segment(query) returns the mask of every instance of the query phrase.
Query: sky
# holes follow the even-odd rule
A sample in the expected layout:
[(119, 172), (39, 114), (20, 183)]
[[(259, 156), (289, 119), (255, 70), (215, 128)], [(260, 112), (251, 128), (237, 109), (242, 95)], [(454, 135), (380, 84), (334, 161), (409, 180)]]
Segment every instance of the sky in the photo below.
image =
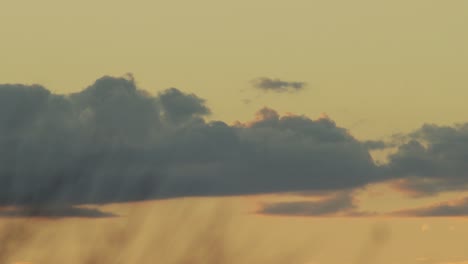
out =
[[(464, 0), (324, 1), (293, 0), (289, 1), (241, 0), (227, 3), (209, 0), (191, 1), (106, 0), (60, 1), (3, 0), (0, 4), (0, 225), (5, 227), (0, 236), (9, 246), (0, 246), (0, 262), (16, 263), (150, 263), (163, 252), (162, 263), (193, 263), (265, 263), (336, 264), (347, 263), (418, 264), (467, 264), (468, 260), (462, 241), (468, 232), (468, 165), (468, 123), (466, 102), (468, 79), (468, 2)], [(192, 240), (204, 242), (195, 251)], [(209, 250), (213, 242), (220, 250)], [(173, 244), (164, 243), (170, 237)]]

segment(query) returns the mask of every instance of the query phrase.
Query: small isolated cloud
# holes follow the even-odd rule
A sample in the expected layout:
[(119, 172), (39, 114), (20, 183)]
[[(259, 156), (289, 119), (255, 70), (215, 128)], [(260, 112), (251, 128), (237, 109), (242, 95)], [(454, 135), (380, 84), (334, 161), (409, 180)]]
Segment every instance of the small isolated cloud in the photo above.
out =
[(394, 215), (403, 216), (433, 217), (456, 216), (468, 216), (468, 197), (454, 201), (444, 202), (440, 203), (426, 207), (399, 211), (393, 213)]
[(306, 82), (284, 81), (280, 79), (275, 79), (264, 77), (260, 77), (262, 78), (258, 78), (251, 81), (253, 86), (264, 91), (285, 92), (295, 92), (301, 90), (306, 87)]

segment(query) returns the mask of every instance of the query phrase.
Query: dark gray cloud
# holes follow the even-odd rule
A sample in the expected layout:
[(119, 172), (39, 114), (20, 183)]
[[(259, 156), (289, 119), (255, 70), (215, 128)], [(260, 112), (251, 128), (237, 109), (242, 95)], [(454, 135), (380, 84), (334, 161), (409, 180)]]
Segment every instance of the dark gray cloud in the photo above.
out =
[(0, 210), (0, 217), (16, 218), (31, 217), (39, 218), (43, 217), (50, 218), (58, 218), (56, 219), (73, 217), (76, 218), (99, 218), (112, 217), (117, 216), (111, 213), (104, 212), (97, 209), (90, 208), (68, 207), (58, 208), (38, 207), (34, 208), (30, 207), (22, 207), (18, 208)]
[(205, 105), (205, 100), (200, 98), (193, 94), (185, 94), (175, 88), (170, 88), (159, 94), (159, 99), (165, 111), (165, 117), (170, 121), (178, 123), (183, 121), (192, 119), (196, 117), (201, 117), (207, 115), (211, 113), (209, 109)]
[(379, 140), (368, 140), (363, 142), (363, 144), (370, 150), (379, 150), (391, 147), (392, 146), (383, 141)]
[(460, 216), (468, 216), (468, 197), (457, 201), (449, 202), (445, 202), (426, 207), (399, 211), (392, 213), (392, 215), (401, 216), (406, 216), (429, 217)]
[(352, 193), (344, 191), (324, 198), (317, 201), (300, 201), (288, 202), (268, 203), (263, 206), (259, 213), (263, 214), (297, 216), (322, 216), (345, 215), (351, 215), (355, 214), (356, 205), (355, 205)]
[(255, 120), (230, 126), (220, 121), (207, 122), (202, 118), (210, 112), (203, 99), (171, 87), (154, 97), (137, 88), (132, 78), (103, 77), (82, 91), (68, 95), (53, 94), (42, 86), (0, 85), (0, 199), (0, 206), (17, 206), (21, 208), (33, 208), (51, 206), (66, 208), (83, 204), (97, 204), (188, 196), (231, 195), (299, 191), (319, 191), (348, 189), (381, 180), (379, 171), (368, 152), (368, 148), (349, 134), (346, 129), (338, 127), (332, 120), (325, 118), (314, 121), (304, 116), (280, 116), (276, 111), (266, 108), (259, 111)]
[(258, 78), (251, 81), (253, 86), (256, 88), (266, 91), (283, 92), (293, 92), (301, 90), (306, 87), (306, 83), (304, 82), (298, 82), (284, 81), (280, 79), (275, 79), (264, 77), (260, 77), (262, 78)]
[[(0, 85), (0, 206), (16, 206), (23, 211), (46, 206), (69, 208), (85, 204), (98, 204), (189, 196), (210, 196), (292, 192), (312, 193), (350, 190), (372, 183), (391, 180), (396, 188), (415, 196), (435, 194), (443, 191), (468, 189), (468, 125), (446, 126), (426, 125), (411, 134), (398, 137), (401, 142), (358, 141), (344, 128), (339, 127), (329, 118), (311, 119), (305, 116), (294, 115), (282, 116), (272, 109), (264, 108), (259, 110), (254, 120), (230, 125), (220, 121), (207, 122), (204, 118), (211, 112), (202, 98), (170, 87), (154, 96), (137, 88), (133, 78), (103, 77), (82, 91), (67, 95), (57, 95), (38, 85)], [(311, 214), (325, 213), (345, 200), (331, 200), (314, 203), (279, 204), (268, 206), (267, 211), (307, 211)], [(389, 157), (389, 163), (376, 166), (368, 150), (384, 148), (398, 146), (398, 151)]]
[(431, 195), (446, 191), (463, 190), (468, 190), (468, 145), (468, 124), (464, 124), (452, 126), (440, 126), (427, 124), (407, 136), (409, 140), (398, 147), (398, 151), (389, 157), (389, 163), (385, 169), (388, 176), (401, 179), (393, 185), (398, 189), (415, 196)]

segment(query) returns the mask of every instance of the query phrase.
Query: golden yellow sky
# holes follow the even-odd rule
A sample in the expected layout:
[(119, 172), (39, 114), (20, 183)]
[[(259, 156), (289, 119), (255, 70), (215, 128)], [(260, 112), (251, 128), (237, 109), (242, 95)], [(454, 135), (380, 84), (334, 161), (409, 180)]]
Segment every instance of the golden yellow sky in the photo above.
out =
[[(254, 112), (265, 105), (284, 113), (290, 112), (316, 118), (324, 112), (340, 126), (349, 128), (355, 137), (378, 139), (400, 132), (408, 132), (426, 123), (448, 124), (467, 121), (468, 75), (468, 0), (289, 0), (241, 0), (225, 2), (210, 0), (186, 1), (178, 0), (84, 0), (80, 1), (48, 0), (1, 0), (0, 5), (0, 83), (38, 83), (57, 93), (68, 93), (81, 90), (103, 75), (120, 76), (128, 72), (133, 73), (140, 87), (154, 93), (169, 87), (176, 87), (206, 99), (213, 113), (210, 118), (230, 122), (251, 120)], [(268, 241), (252, 258), (261, 258), (267, 254), (279, 252), (288, 245), (311, 243), (311, 247), (303, 250), (307, 263), (326, 264), (350, 263), (366, 252), (361, 248), (374, 224), (385, 222), (391, 230), (391, 236), (373, 263), (394, 264), (424, 264), (457, 263), (468, 259), (464, 246), (468, 232), (466, 220), (445, 218), (387, 219), (325, 219), (256, 216), (240, 211), (236, 213), (236, 233), (246, 236), (253, 228)], [(63, 252), (55, 254), (51, 259), (68, 263), (67, 257), (78, 259), (83, 253), (75, 245), (84, 243), (83, 252), (89, 252), (89, 242), (97, 237), (104, 239), (107, 222), (128, 221), (123, 217), (116, 219), (82, 220), (60, 220), (57, 226), (42, 222), (37, 226), (46, 225), (41, 238), (50, 240), (50, 248), (65, 244)], [(404, 204), (413, 207), (460, 196), (453, 193), (427, 200), (406, 200), (382, 187), (377, 187), (385, 196), (363, 194), (363, 208), (392, 210)], [(252, 87), (250, 81), (262, 76), (292, 81), (308, 82), (306, 89), (294, 94), (265, 93)], [(135, 239), (130, 241), (131, 246), (121, 257), (135, 264), (155, 242), (139, 228)], [(43, 239), (37, 239), (29, 242), (13, 261), (36, 261), (46, 256), (40, 249)], [(157, 206), (165, 206), (161, 214), (170, 216), (174, 201), (157, 201)], [(152, 229), (151, 221), (161, 218), (155, 213), (145, 216), (145, 228)], [(112, 210), (125, 210), (127, 205), (115, 205)], [(249, 239), (242, 236), (236, 245), (242, 245)], [(154, 204), (142, 204), (143, 208), (153, 208)], [(259, 197), (260, 202), (272, 197)], [(5, 223), (13, 220), (0, 220)]]
[[(214, 114), (211, 118), (229, 121), (249, 119), (258, 108), (267, 105), (284, 112), (291, 112), (316, 117), (325, 112), (340, 125), (350, 128), (359, 138), (379, 138), (395, 132), (408, 131), (426, 122), (449, 124), (464, 121), (468, 63), (467, 1), (413, 0), (376, 1), (366, 0), (350, 1), (338, 0), (308, 1), (304, 0), (282, 1), (241, 0), (228, 3), (211, 0), (191, 1), (107, 1), (62, 1), (56, 0), (30, 1), (4, 0), (0, 12), (1, 49), (0, 82), (40, 83), (57, 92), (64, 93), (80, 90), (104, 74), (118, 75), (132, 72), (142, 88), (155, 92), (171, 86), (195, 93), (206, 99)], [(249, 80), (262, 76), (309, 83), (307, 90), (294, 95), (263, 94), (251, 88)], [(243, 100), (251, 100), (247, 106)]]

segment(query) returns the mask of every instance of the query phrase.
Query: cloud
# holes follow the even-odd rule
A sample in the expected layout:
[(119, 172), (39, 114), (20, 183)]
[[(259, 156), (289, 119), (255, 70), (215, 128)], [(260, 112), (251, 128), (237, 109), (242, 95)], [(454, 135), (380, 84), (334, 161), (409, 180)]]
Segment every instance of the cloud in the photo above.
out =
[(204, 105), (205, 100), (200, 98), (193, 94), (185, 94), (175, 88), (171, 88), (166, 90), (159, 94), (159, 99), (162, 105), (165, 110), (165, 117), (170, 121), (175, 122), (179, 122), (192, 119), (196, 117), (201, 117), (210, 114), (210, 110)]
[(363, 144), (370, 150), (379, 150), (391, 147), (391, 145), (383, 141), (379, 140), (368, 140), (363, 142)]
[(220, 121), (205, 122), (204, 117), (211, 113), (204, 100), (193, 94), (187, 94), (175, 88), (170, 88), (153, 96), (137, 88), (132, 78), (118, 78), (105, 76), (82, 91), (67, 95), (53, 94), (42, 86), (0, 85), (0, 193), (0, 206), (16, 206), (20, 208), (33, 208), (49, 206), (64, 208), (85, 204), (99, 204), (190, 196), (234, 195), (299, 191), (335, 191), (359, 187), (368, 183), (382, 180), (379, 169), (374, 163), (366, 146), (328, 118), (312, 120), (307, 117), (294, 115), (281, 116), (275, 110), (267, 108), (261, 109), (254, 120), (230, 126)]
[[(17, 207), (11, 210), (0, 211), (1, 217), (113, 217), (110, 213), (79, 207), (85, 203), (96, 204), (187, 196), (226, 195), (299, 191), (315, 191), (335, 193), (321, 200), (266, 204), (261, 213), (270, 214), (317, 216), (355, 215), (361, 213), (348, 190), (373, 182), (396, 179), (394, 187), (415, 196), (430, 195), (452, 190), (466, 190), (467, 184), (466, 166), (468, 135), (466, 125), (448, 126), (426, 125), (406, 136), (410, 139), (402, 144), (384, 167), (376, 166), (368, 154), (368, 150), (383, 147), (380, 142), (358, 141), (328, 118), (313, 120), (305, 116), (292, 115), (283, 116), (271, 108), (261, 108), (253, 120), (231, 125), (219, 121), (207, 122), (203, 118), (210, 113), (205, 101), (196, 95), (172, 88), (153, 96), (138, 89), (131, 79), (104, 77), (82, 91), (68, 95), (53, 94), (42, 86), (0, 85), (0, 205)], [(426, 207), (398, 211), (394, 215), (411, 217), (452, 216), (466, 216), (468, 211), (468, 198), (456, 201), (440, 203)], [(364, 258), (375, 258), (365, 249), (356, 263), (365, 263)], [(427, 231), (430, 226), (422, 224), (421, 231)]]
[(468, 197), (454, 201), (444, 202), (440, 203), (426, 207), (406, 210), (401, 210), (393, 213), (393, 215), (402, 216), (408, 216), (429, 217), (433, 217), (456, 216), (468, 216)]
[(111, 213), (103, 212), (97, 209), (90, 208), (68, 207), (59, 208), (47, 207), (41, 208), (43, 207), (30, 208), (32, 207), (25, 207), (23, 208), (16, 208), (12, 209), (0, 210), (0, 217), (20, 218), (25, 217), (29, 218), (33, 217), (60, 218), (67, 218), (71, 217), (80, 218), (98, 218), (112, 217), (117, 216)]
[[(66, 95), (54, 94), (41, 85), (0, 84), (0, 206), (15, 206), (20, 210), (32, 211), (36, 208), (74, 208), (86, 204), (99, 204), (192, 196), (216, 196), (292, 192), (324, 192), (333, 193), (354, 190), (372, 183), (389, 181), (398, 190), (414, 196), (431, 195), (446, 191), (463, 190), (468, 189), (468, 124), (449, 126), (425, 125), (412, 133), (398, 136), (398, 142), (358, 141), (346, 129), (338, 126), (327, 116), (314, 120), (302, 115), (281, 115), (273, 109), (265, 107), (259, 110), (253, 120), (229, 125), (220, 121), (206, 122), (205, 117), (211, 113), (204, 99), (194, 94), (188, 94), (176, 88), (170, 88), (153, 95), (138, 88), (132, 76), (121, 78), (105, 76), (79, 92)], [(351, 196), (339, 195), (322, 201), (270, 204), (264, 208), (265, 213), (283, 213), (317, 215), (344, 212), (360, 215), (366, 213), (347, 209), (354, 207)], [(370, 150), (388, 147), (397, 147), (397, 151), (389, 156), (388, 163), (377, 166), (369, 153)]]
[(265, 77), (261, 77), (253, 80), (251, 82), (254, 87), (265, 91), (284, 92), (295, 92), (301, 90), (306, 87), (306, 83), (304, 82), (295, 82), (285, 81), (278, 79), (273, 79)]
[[(323, 196), (318, 200), (314, 200), (286, 202), (265, 203), (257, 213), (272, 215), (295, 216), (346, 216), (351, 217), (374, 216), (387, 216), (410, 217), (447, 217), (468, 216), (468, 197), (461, 199), (450, 201), (441, 202), (436, 204), (425, 207), (395, 211), (388, 213), (381, 213), (360, 211), (358, 202), (353, 195), (351, 191), (340, 191), (340, 192), (320, 194), (321, 193), (314, 193)], [(431, 228), (428, 224), (423, 224), (420, 231), (425, 232)], [(450, 230), (454, 230), (454, 227), (450, 227)]]
[(287, 202), (267, 203), (263, 207), (258, 213), (265, 214), (277, 215), (296, 216), (356, 216), (359, 214), (355, 209), (357, 208), (351, 192), (345, 191), (344, 192), (340, 192), (328, 196), (317, 201), (301, 201)]
[(397, 180), (390, 182), (390, 186), (394, 189), (400, 192), (405, 194), (410, 197), (417, 198), (436, 195), (443, 192), (453, 190), (455, 191), (464, 188), (463, 185), (465, 184), (461, 179), (459, 182), (461, 186), (456, 186), (455, 180), (449, 181), (445, 179), (441, 178), (417, 177), (418, 176), (406, 176), (406, 178), (401, 178)]
[(461, 124), (453, 126), (441, 126), (426, 124), (414, 132), (407, 135), (408, 141), (399, 145), (397, 152), (389, 157), (389, 163), (385, 169), (385, 173), (391, 177), (400, 179), (394, 186), (398, 189), (403, 191), (413, 196), (418, 196), (431, 195), (446, 191), (462, 191), (468, 189), (468, 164), (466, 161), (468, 158), (468, 124)]

